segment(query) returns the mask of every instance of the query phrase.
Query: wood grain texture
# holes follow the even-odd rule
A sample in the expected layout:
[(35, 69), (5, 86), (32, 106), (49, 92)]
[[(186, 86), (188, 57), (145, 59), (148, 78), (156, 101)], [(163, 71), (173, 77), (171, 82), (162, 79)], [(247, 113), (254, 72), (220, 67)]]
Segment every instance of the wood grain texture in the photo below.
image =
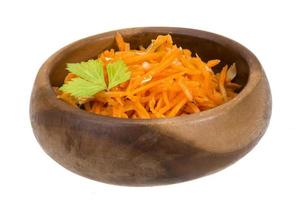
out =
[(190, 180), (215, 172), (233, 163), (252, 149), (265, 132), (271, 115), (271, 95), (267, 79), (257, 58), (247, 49), (236, 42), (222, 36), (198, 30), (179, 28), (149, 27), (118, 30), (131, 45), (136, 48), (141, 44), (145, 46), (158, 35), (171, 33), (175, 44), (191, 50), (205, 60), (217, 58), (228, 64), (236, 62), (238, 70), (237, 82), (243, 85), (243, 88), (235, 99), (213, 109), (199, 113), (173, 118), (140, 120), (122, 119), (100, 116), (74, 108), (57, 99), (55, 94), (51, 87), (61, 85), (66, 74), (65, 64), (69, 62), (77, 62), (96, 57), (102, 50), (116, 47), (114, 40), (115, 31), (105, 33), (86, 38), (73, 43), (63, 48), (50, 57), (42, 66), (36, 78), (32, 93), (30, 105), (30, 114), (33, 131), (38, 141), (47, 154), (67, 169), (86, 177), (103, 182), (122, 185), (140, 186), (168, 184)]

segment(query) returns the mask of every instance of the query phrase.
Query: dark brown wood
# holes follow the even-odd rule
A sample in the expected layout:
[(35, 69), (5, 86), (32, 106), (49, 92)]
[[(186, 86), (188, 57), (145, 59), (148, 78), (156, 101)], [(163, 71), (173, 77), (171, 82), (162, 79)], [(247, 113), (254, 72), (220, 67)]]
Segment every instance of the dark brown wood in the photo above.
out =
[(63, 48), (50, 57), (42, 66), (36, 78), (32, 93), (30, 105), (30, 116), (34, 133), (45, 152), (64, 167), (80, 175), (96, 180), (113, 184), (139, 186), (151, 185), (168, 184), (190, 180), (215, 172), (233, 163), (244, 155), (255, 146), (266, 130), (271, 114), (271, 95), (267, 79), (257, 58), (247, 49), (236, 42), (222, 36), (198, 30), (179, 28), (150, 27), (118, 30), (132, 46), (136, 47), (141, 44), (146, 45), (159, 34), (171, 33), (175, 43), (196, 53), (206, 60), (217, 58), (228, 64), (236, 62), (238, 70), (236, 81), (244, 86), (240, 93), (232, 100), (222, 105), (210, 110), (195, 114), (173, 118), (140, 120), (122, 119), (95, 115), (72, 107), (57, 99), (51, 87), (61, 85), (66, 74), (65, 64), (69, 62), (77, 62), (96, 57), (103, 50), (115, 47), (114, 37), (115, 31), (105, 33), (86, 38), (73, 43)]

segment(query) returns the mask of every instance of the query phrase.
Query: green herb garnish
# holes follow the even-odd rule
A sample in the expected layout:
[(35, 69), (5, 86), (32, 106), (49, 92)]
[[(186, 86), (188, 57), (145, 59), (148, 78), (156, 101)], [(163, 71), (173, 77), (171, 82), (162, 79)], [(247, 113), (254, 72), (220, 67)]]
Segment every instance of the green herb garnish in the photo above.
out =
[(77, 98), (87, 98), (91, 97), (97, 93), (102, 91), (106, 89), (111, 89), (112, 88), (130, 79), (131, 74), (128, 70), (127, 65), (121, 60), (116, 61), (107, 65), (108, 83), (108, 88), (104, 78), (103, 65), (99, 60), (90, 60), (86, 62), (76, 63), (71, 63), (67, 64), (67, 70), (72, 73), (76, 74), (79, 77), (74, 78), (63, 85), (60, 89), (62, 91), (68, 93)]

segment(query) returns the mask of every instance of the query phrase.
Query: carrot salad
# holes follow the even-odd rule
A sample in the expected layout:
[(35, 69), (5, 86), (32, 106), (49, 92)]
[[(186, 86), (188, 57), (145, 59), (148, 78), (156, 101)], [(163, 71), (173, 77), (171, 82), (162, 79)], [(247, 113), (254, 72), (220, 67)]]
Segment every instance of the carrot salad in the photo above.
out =
[[(102, 69), (94, 68), (93, 69), (97, 78), (92, 79), (90, 75), (85, 70), (84, 74), (78, 72), (80, 63), (76, 69), (76, 64), (70, 64), (69, 71), (64, 81), (65, 86), (58, 88), (54, 88), (58, 97), (69, 104), (84, 110), (90, 112), (100, 115), (122, 118), (138, 119), (161, 118), (180, 116), (200, 112), (213, 108), (228, 101), (237, 95), (236, 90), (241, 86), (231, 81), (235, 78), (237, 72), (235, 64), (229, 66), (225, 65), (219, 73), (216, 73), (211, 69), (220, 64), (220, 59), (215, 59), (205, 62), (195, 53), (195, 57), (190, 50), (178, 47), (173, 43), (171, 35), (160, 35), (147, 47), (140, 46), (139, 49), (131, 49), (129, 43), (125, 42), (121, 34), (116, 33), (115, 40), (119, 50), (112, 49), (106, 50), (99, 55), (97, 59), (89, 61), (89, 63), (81, 63), (82, 66), (91, 71), (88, 67), (99, 65)], [(103, 74), (103, 81), (96, 81), (100, 80)], [(85, 93), (85, 89), (90, 92)]]

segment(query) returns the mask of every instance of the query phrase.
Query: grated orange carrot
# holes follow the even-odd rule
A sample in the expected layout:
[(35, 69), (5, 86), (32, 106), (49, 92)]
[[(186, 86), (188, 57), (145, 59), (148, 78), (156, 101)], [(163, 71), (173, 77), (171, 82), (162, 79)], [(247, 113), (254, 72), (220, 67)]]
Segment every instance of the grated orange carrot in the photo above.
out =
[(209, 67), (213, 67), (217, 65), (221, 62), (219, 59), (212, 59), (214, 60), (210, 60), (207, 62), (207, 66)]
[[(131, 49), (130, 44), (125, 41), (120, 33), (116, 33), (115, 38), (118, 50), (111, 49), (103, 51), (99, 56), (98, 59), (103, 62), (104, 69), (109, 62), (121, 59), (126, 63), (131, 74), (131, 79), (115, 87), (108, 91), (102, 91), (98, 93), (92, 98), (87, 99), (83, 102), (71, 96), (56, 89), (57, 97), (70, 104), (96, 114), (101, 115), (121, 118), (142, 119), (172, 117), (200, 112), (213, 108), (235, 97), (237, 94), (236, 90), (242, 86), (232, 81), (236, 73), (236, 68), (229, 68), (226, 64), (218, 74), (211, 70), (222, 62), (218, 59), (211, 59), (205, 62), (197, 55), (193, 56), (192, 52), (188, 49), (183, 49), (173, 44), (171, 35), (159, 35), (147, 48), (140, 44), (139, 49)], [(68, 73), (63, 82), (67, 82), (76, 77), (76, 74)], [(107, 80), (107, 74), (104, 75)]]
[(187, 99), (185, 98), (183, 99), (175, 106), (173, 108), (167, 115), (168, 117), (172, 117), (176, 116), (176, 115), (179, 111), (185, 104), (187, 101)]
[(117, 32), (115, 37), (118, 47), (120, 51), (125, 51), (126, 47), (126, 43), (124, 42), (123, 38), (119, 32)]

